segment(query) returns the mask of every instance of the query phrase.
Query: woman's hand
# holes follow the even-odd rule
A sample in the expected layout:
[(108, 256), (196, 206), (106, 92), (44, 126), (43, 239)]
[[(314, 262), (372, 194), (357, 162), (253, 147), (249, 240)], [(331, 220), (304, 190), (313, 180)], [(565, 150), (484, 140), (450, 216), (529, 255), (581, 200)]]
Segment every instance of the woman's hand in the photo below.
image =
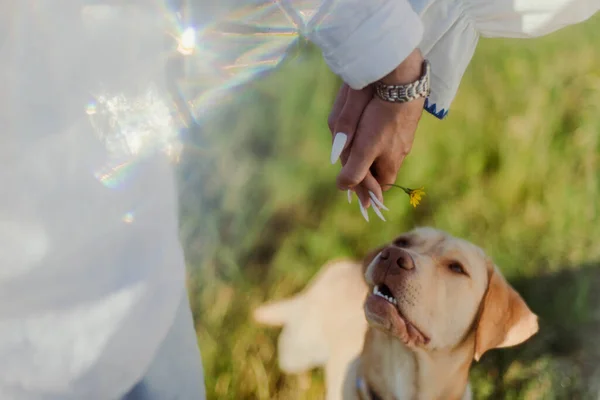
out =
[[(335, 163), (340, 157), (343, 167), (337, 179), (337, 184), (340, 189), (354, 190), (360, 199), (361, 211), (367, 220), (366, 208), (374, 202), (374, 211), (383, 219), (380, 209), (383, 203), (382, 187), (387, 190), (386, 184), (394, 183), (403, 161), (411, 150), (415, 132), (423, 110), (424, 99), (419, 99), (404, 103), (388, 103), (376, 97), (372, 85), (360, 90), (354, 90), (344, 84), (338, 94), (328, 121), (333, 140), (331, 162)], [(422, 72), (423, 59), (419, 51), (415, 50), (407, 59), (381, 81), (391, 84), (404, 84), (413, 82), (419, 78)]]

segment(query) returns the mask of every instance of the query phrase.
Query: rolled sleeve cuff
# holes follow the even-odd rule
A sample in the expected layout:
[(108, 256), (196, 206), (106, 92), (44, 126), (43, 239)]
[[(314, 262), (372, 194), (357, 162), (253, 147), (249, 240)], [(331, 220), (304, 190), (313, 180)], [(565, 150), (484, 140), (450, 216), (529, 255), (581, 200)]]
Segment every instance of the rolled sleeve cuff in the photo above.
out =
[[(393, 1), (379, 1), (376, 8), (371, 6), (372, 13), (367, 13), (368, 17), (360, 19), (358, 12), (346, 13), (342, 9), (339, 14), (342, 18), (332, 21), (326, 18), (308, 35), (309, 39), (321, 48), (325, 60), (332, 71), (343, 79), (351, 88), (358, 90), (380, 79), (395, 69), (419, 44), (423, 35), (423, 23), (407, 1), (391, 0)], [(326, 24), (333, 21), (330, 27)]]

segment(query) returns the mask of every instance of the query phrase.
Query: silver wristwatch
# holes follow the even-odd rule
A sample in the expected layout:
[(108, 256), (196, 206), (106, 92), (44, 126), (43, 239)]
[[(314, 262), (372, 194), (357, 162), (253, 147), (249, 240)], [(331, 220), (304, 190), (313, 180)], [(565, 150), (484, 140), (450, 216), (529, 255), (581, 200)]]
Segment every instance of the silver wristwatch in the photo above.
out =
[(430, 65), (428, 61), (424, 59), (421, 76), (417, 81), (403, 85), (388, 85), (378, 81), (375, 85), (376, 95), (382, 100), (395, 103), (402, 103), (411, 101), (422, 97), (427, 98), (430, 93)]

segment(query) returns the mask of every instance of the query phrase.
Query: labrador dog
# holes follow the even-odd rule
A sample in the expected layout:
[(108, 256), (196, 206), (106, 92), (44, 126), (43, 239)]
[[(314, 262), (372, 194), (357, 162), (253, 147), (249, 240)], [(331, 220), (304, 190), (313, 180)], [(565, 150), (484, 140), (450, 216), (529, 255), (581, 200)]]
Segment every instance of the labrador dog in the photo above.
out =
[[(481, 249), (473, 244), (433, 228), (418, 228), (399, 237), (372, 252), (362, 263), (340, 262), (329, 265), (317, 276), (305, 291), (290, 299), (265, 305), (255, 311), (256, 320), (265, 324), (285, 326), (279, 341), (279, 357), (285, 356), (284, 372), (293, 373), (318, 366), (326, 367), (327, 399), (393, 400), (397, 399), (436, 400), (471, 399), (471, 392), (468, 381), (469, 370), (473, 360), (478, 361), (485, 352), (492, 349), (519, 345), (538, 331), (537, 317), (528, 307), (520, 296), (507, 282), (496, 265)], [(362, 336), (362, 347), (355, 336)], [(364, 306), (357, 304), (357, 297)]]

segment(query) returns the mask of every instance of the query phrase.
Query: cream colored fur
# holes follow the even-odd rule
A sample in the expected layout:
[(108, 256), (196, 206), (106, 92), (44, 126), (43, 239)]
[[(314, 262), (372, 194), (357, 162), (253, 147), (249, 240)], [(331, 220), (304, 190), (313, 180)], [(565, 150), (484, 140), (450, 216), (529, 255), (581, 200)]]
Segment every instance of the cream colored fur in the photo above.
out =
[[(283, 327), (279, 342), (279, 359), (282, 370), (287, 373), (300, 373), (316, 367), (324, 367), (326, 372), (327, 400), (357, 399), (356, 378), (361, 376), (382, 399), (437, 400), (463, 400), (472, 398), (467, 378), (471, 363), (490, 349), (517, 345), (537, 332), (537, 318), (502, 276), (499, 270), (480, 248), (468, 242), (431, 228), (420, 228), (403, 235), (376, 250), (361, 263), (344, 260), (327, 264), (303, 292), (289, 299), (265, 305), (256, 310), (255, 319), (262, 323)], [(371, 292), (376, 285), (390, 295), (387, 300)]]

